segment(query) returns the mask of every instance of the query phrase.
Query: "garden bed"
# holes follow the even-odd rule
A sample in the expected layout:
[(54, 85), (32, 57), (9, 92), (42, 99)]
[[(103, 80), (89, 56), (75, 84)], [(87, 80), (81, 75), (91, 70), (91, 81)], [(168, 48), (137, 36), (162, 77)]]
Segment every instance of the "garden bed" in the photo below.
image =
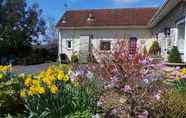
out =
[(181, 68), (179, 67), (168, 69), (172, 71), (166, 71), (162, 69), (164, 66), (160, 64), (154, 63), (148, 55), (137, 52), (136, 55), (130, 55), (125, 43), (121, 41), (116, 49), (121, 49), (112, 51), (113, 59), (111, 64), (107, 56), (101, 55), (99, 64), (95, 64), (93, 63), (85, 65), (73, 64), (67, 64), (51, 66), (41, 72), (28, 74), (15, 74), (11, 66), (0, 66), (0, 117), (3, 118), (11, 117), (16, 118), (24, 118), (28, 117), (33, 118), (108, 118), (186, 118), (186, 68)]

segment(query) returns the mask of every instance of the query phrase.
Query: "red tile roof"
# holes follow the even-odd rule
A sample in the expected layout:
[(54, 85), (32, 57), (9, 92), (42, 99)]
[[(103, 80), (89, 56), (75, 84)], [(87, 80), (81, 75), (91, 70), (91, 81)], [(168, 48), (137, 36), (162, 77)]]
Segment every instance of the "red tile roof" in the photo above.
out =
[[(127, 26), (132, 25), (134, 26), (139, 25), (137, 26), (143, 25), (147, 25), (147, 24), (156, 12), (157, 10), (157, 8), (124, 8), (122, 9), (102, 9), (86, 10), (68, 11), (67, 11), (58, 23), (57, 26), (60, 27), (74, 27), (93, 26)], [(93, 14), (91, 15), (95, 18), (94, 19), (93, 21), (88, 21), (89, 14)], [(61, 22), (65, 19), (66, 22)]]

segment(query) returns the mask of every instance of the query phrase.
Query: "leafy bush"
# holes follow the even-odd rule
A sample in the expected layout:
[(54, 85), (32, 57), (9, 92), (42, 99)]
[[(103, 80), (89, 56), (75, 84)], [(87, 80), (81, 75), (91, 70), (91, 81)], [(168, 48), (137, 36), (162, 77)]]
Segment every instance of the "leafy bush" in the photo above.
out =
[(73, 83), (72, 81), (67, 74), (67, 72), (63, 70), (59, 67), (49, 67), (47, 71), (44, 71), (36, 75), (29, 75), (29, 76), (25, 78), (23, 91), (22, 89), (21, 94), (21, 96), (24, 98), (28, 112), (30, 118), (60, 118), (73, 113), (78, 112), (82, 112), (88, 110), (92, 112), (92, 113), (96, 111), (97, 94), (97, 90), (92, 82), (89, 83), (88, 81), (81, 83), (79, 83), (78, 79), (76, 82), (73, 78)]
[(177, 47), (175, 46), (173, 46), (173, 47), (169, 53), (168, 60), (168, 62), (173, 63), (181, 63), (182, 62), (180, 54)]
[(73, 54), (71, 56), (71, 62), (74, 63), (78, 63), (79, 61), (79, 54), (77, 52), (73, 52)]
[(25, 57), (19, 58), (17, 58), (17, 60), (16, 64), (23, 65), (32, 65), (44, 63), (47, 61), (54, 61), (54, 63), (57, 59), (56, 49), (57, 50), (56, 48), (47, 49), (43, 48), (35, 48), (37, 49), (33, 49), (30, 53), (29, 51), (30, 55)]
[(154, 56), (158, 56), (160, 54), (161, 50), (160, 46), (159, 45), (158, 41), (154, 41), (152, 45), (149, 50), (149, 54), (153, 55)]
[(11, 67), (9, 66), (0, 66), (0, 117), (4, 117), (4, 115), (9, 114), (14, 115), (18, 113), (23, 113), (24, 109), (24, 104), (19, 95), (19, 91), (20, 89), (18, 77), (17, 77), (12, 73), (11, 72)]
[(176, 90), (171, 90), (173, 91), (169, 91), (163, 95), (159, 101), (155, 102), (155, 103), (153, 107), (154, 107), (153, 116), (156, 118), (185, 118), (186, 116), (186, 94), (180, 94), (180, 92)]

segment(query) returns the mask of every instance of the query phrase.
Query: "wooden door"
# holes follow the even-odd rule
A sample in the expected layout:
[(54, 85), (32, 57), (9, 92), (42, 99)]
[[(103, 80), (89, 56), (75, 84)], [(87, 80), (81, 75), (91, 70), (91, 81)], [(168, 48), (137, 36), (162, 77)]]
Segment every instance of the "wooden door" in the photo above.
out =
[(137, 49), (137, 38), (135, 37), (131, 37), (129, 40), (129, 52), (132, 56), (133, 55), (136, 53)]

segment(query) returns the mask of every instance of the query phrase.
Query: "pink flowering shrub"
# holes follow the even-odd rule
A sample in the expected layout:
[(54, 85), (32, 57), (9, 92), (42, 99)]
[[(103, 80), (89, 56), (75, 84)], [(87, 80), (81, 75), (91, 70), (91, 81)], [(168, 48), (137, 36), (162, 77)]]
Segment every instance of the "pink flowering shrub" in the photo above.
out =
[(115, 86), (119, 88), (125, 88), (126, 83), (127, 84), (131, 87), (134, 87), (135, 85), (134, 81), (135, 82), (137, 80), (143, 80), (146, 73), (147, 73), (151, 63), (151, 60), (148, 54), (146, 53), (140, 53), (138, 49), (137, 49), (135, 54), (130, 54), (130, 50), (129, 50), (127, 41), (125, 40), (118, 40), (115, 45), (111, 52), (102, 52), (100, 55), (100, 59), (99, 64), (101, 72), (100, 71), (101, 77), (102, 79), (111, 81), (113, 86)]
[(137, 48), (135, 54), (131, 54), (126, 40), (118, 40), (111, 51), (103, 51), (99, 53), (100, 57), (98, 63), (99, 64), (92, 65), (91, 63), (91, 71), (93, 71), (96, 77), (106, 81), (107, 85), (105, 86), (106, 90), (113, 90), (113, 88), (115, 88), (125, 95), (127, 98), (126, 102), (130, 106), (128, 111), (130, 115), (130, 116), (137, 117), (142, 117), (147, 118), (149, 115), (150, 108), (149, 104), (153, 101), (157, 101), (161, 99), (161, 92), (162, 94), (161, 88), (158, 84), (157, 86), (156, 80), (161, 80), (161, 75), (157, 77), (156, 70), (160, 70), (157, 65), (152, 63), (153, 62), (149, 55), (146, 51), (140, 52)]

